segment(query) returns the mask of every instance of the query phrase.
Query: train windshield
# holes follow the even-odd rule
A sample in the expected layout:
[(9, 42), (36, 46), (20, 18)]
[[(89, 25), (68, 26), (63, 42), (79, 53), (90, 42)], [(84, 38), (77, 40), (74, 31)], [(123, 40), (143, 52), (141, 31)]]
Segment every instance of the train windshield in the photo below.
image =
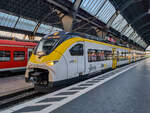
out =
[(36, 54), (41, 56), (48, 55), (51, 51), (57, 44), (59, 40), (60, 39), (51, 38), (53, 39), (47, 39), (41, 40), (37, 47), (35, 51), (35, 55)]

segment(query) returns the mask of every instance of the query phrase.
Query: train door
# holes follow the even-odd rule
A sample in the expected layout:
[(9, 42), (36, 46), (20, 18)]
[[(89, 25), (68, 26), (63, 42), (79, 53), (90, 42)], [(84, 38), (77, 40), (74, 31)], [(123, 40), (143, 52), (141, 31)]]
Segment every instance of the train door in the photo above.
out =
[(85, 46), (84, 42), (80, 42), (80, 55), (77, 56), (77, 69), (78, 75), (83, 75), (85, 71), (85, 61), (84, 48), (84, 44)]
[(70, 51), (70, 55), (72, 55), (67, 59), (68, 61), (68, 74), (69, 78), (72, 77), (70, 78), (74, 77), (79, 76), (80, 73), (83, 73), (84, 69), (84, 50), (83, 52), (84, 44), (81, 42), (79, 43), (74, 44), (70, 50), (68, 51)]
[(131, 51), (128, 51), (128, 53), (127, 56), (128, 54), (129, 63), (131, 63)]
[(112, 48), (113, 58), (112, 57), (113, 62), (112, 60), (113, 64), (112, 62), (112, 68), (115, 69), (117, 65), (117, 55), (116, 48)]
[(137, 60), (136, 56), (137, 58), (137, 52), (135, 50), (134, 55), (134, 60), (135, 62)]

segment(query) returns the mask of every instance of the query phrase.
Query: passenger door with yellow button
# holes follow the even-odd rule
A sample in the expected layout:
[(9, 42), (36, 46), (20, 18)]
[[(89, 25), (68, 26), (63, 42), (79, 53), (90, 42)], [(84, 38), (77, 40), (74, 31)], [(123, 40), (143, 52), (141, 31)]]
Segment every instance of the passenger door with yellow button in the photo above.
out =
[(112, 64), (112, 68), (115, 69), (117, 65), (117, 55), (116, 48), (112, 48), (113, 58), (112, 57), (113, 63)]
[(70, 55), (68, 59), (67, 57), (68, 63), (68, 73), (69, 79), (71, 76), (71, 78), (79, 76), (79, 74), (83, 73), (84, 69), (84, 55), (82, 54), (84, 54), (83, 50), (83, 46), (84, 46), (83, 42), (78, 42), (74, 44), (71, 48), (70, 50), (69, 48)]

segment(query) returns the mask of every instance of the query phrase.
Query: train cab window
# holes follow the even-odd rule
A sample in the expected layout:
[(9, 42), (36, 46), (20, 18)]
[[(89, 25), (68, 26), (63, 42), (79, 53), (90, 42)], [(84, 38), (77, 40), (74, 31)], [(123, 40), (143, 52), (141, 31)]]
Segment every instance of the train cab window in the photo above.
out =
[(36, 48), (34, 54), (41, 55), (41, 54), (46, 55), (48, 55), (57, 44), (59, 41), (59, 39), (55, 38), (57, 39), (53, 38), (55, 39), (51, 38), (49, 39), (45, 39), (41, 40), (37, 47)]
[(13, 53), (14, 57), (14, 60), (17, 61), (24, 60), (25, 58), (25, 52), (23, 51), (14, 51), (14, 55)]
[(73, 56), (83, 56), (83, 44), (78, 44), (74, 46), (70, 49), (70, 54)]
[(0, 51), (0, 62), (5, 62), (10, 61), (10, 55), (11, 57), (10, 51)]

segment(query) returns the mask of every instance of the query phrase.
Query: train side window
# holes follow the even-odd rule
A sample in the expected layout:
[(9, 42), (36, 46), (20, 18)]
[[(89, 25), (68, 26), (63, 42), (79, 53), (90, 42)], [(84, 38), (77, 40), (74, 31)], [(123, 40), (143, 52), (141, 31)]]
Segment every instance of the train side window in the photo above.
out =
[(97, 61), (97, 50), (93, 49), (89, 49), (88, 52), (88, 62), (93, 62)]
[(11, 57), (10, 51), (0, 51), (0, 62), (5, 62), (10, 61), (10, 55)]
[(105, 54), (104, 50), (101, 50), (101, 61), (103, 61), (106, 59), (105, 56), (104, 52)]
[(14, 51), (13, 56), (14, 54), (14, 60), (17, 61), (24, 60), (25, 58), (25, 52), (23, 51)]
[(74, 46), (70, 49), (70, 54), (73, 56), (83, 56), (83, 44), (78, 44)]
[(102, 51), (101, 50), (97, 50), (97, 61), (101, 61), (103, 58)]
[(92, 62), (101, 61), (108, 60), (112, 60), (112, 51), (104, 50), (103, 50), (89, 49), (88, 52), (88, 62)]
[(112, 51), (105, 50), (104, 52), (105, 56), (105, 60), (112, 60)]

